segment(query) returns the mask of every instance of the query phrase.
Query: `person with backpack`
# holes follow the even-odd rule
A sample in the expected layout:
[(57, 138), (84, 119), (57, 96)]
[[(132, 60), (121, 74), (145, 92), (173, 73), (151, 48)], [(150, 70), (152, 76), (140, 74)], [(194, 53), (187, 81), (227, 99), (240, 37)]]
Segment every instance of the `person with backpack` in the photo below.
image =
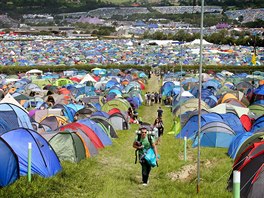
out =
[(155, 153), (156, 159), (157, 162), (158, 160), (158, 151), (156, 146), (155, 143), (154, 137), (151, 137), (153, 136), (147, 134), (148, 132), (146, 127), (141, 127), (140, 129), (140, 133), (138, 134), (133, 143), (133, 147), (136, 148), (136, 152), (138, 151), (139, 160), (142, 167), (142, 182), (144, 186), (147, 186), (150, 172), (151, 170), (151, 166), (144, 158), (146, 151), (152, 147)]

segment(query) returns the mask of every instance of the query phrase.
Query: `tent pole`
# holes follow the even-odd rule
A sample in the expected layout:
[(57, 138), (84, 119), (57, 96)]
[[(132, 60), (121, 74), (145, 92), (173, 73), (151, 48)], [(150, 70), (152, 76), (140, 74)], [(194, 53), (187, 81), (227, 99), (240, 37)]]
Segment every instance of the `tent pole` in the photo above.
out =
[(198, 109), (198, 137), (197, 162), (197, 193), (199, 193), (200, 189), (200, 141), (201, 123), (201, 99), (202, 81), (202, 64), (203, 59), (202, 55), (203, 47), (203, 27), (204, 9), (204, 0), (201, 0), (201, 19), (200, 36), (200, 56), (199, 63), (200, 61), (199, 72), (199, 92)]

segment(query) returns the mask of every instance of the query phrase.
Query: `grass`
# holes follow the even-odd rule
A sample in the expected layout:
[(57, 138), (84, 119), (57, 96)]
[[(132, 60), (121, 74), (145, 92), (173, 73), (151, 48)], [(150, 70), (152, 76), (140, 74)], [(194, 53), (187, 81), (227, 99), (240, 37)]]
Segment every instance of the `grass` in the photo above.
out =
[[(201, 148), (201, 170), (200, 193), (196, 194), (196, 170), (192, 171), (190, 175), (187, 179), (177, 180), (172, 180), (170, 175), (176, 175), (177, 172), (188, 165), (196, 168), (197, 156), (197, 149), (191, 147), (191, 142), (188, 142), (188, 158), (187, 162), (183, 162), (183, 140), (176, 139), (173, 135), (165, 134), (171, 129), (172, 123), (172, 115), (169, 107), (161, 106), (164, 111), (163, 117), (165, 126), (165, 132), (158, 149), (161, 156), (158, 167), (153, 168), (150, 174), (150, 185), (146, 187), (139, 184), (141, 180), (141, 173), (140, 165), (134, 163), (135, 158), (132, 144), (135, 137), (134, 131), (139, 127), (136, 125), (132, 125), (130, 130), (124, 131), (118, 131), (119, 138), (113, 140), (113, 145), (106, 148), (100, 151), (98, 156), (84, 160), (77, 164), (66, 162), (62, 162), (63, 171), (51, 178), (43, 178), (34, 175), (31, 183), (28, 183), (26, 177), (22, 177), (13, 184), (0, 190), (0, 197), (32, 197), (30, 198), (39, 197), (61, 197), (65, 198), (80, 197), (96, 197), (100, 198), (111, 197), (137, 197), (141, 198), (158, 197), (175, 197), (179, 198), (183, 197), (224, 197), (232, 197), (232, 193), (226, 191), (226, 185), (232, 166), (232, 160), (226, 155), (227, 149), (211, 148)], [(157, 114), (158, 104), (152, 106), (141, 106), (139, 110), (139, 114), (145, 122), (153, 122)], [(147, 87), (147, 91), (158, 91), (159, 85), (155, 77), (149, 80)]]

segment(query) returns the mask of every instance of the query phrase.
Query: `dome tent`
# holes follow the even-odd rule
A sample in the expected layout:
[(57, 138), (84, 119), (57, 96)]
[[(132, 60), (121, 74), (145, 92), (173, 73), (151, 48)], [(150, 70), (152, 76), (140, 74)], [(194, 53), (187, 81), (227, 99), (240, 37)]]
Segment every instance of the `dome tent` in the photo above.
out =
[(20, 174), (21, 176), (27, 175), (27, 164), (28, 160), (27, 156), (28, 150), (28, 142), (32, 142), (32, 174), (37, 174), (43, 177), (50, 177), (61, 171), (62, 167), (61, 168), (60, 162), (56, 154), (52, 148), (49, 144), (41, 135), (34, 131), (29, 129), (21, 128), (13, 130), (3, 133), (1, 136), (10, 146), (14, 151), (18, 157)]

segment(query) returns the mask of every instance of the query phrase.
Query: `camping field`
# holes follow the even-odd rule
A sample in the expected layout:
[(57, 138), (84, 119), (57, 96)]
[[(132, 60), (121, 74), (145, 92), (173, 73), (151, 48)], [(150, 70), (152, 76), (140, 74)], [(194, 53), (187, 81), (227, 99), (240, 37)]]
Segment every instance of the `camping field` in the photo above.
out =
[[(184, 154), (183, 150), (184, 142), (167, 133), (171, 128), (173, 121), (172, 115), (169, 107), (161, 106), (164, 111), (163, 118), (165, 125), (165, 132), (161, 142), (158, 146), (158, 151), (161, 156), (158, 167), (153, 168), (150, 174), (150, 182), (148, 186), (143, 186), (140, 184), (141, 178), (141, 168), (139, 163), (135, 164), (135, 158), (134, 149), (132, 145), (138, 125), (132, 125), (131, 129), (126, 131), (118, 131), (119, 138), (113, 140), (113, 145), (105, 148), (95, 157), (84, 160), (77, 164), (62, 162), (63, 171), (51, 178), (43, 178), (34, 175), (31, 183), (27, 182), (27, 177), (22, 177), (10, 186), (0, 189), (0, 197), (39, 197), (70, 197), (97, 197), (101, 198), (112, 197), (122, 197), (126, 198), (131, 197), (145, 198), (154, 197), (206, 197), (210, 198), (215, 197), (232, 197), (232, 194), (226, 190), (227, 181), (232, 169), (232, 161), (227, 155), (227, 149), (211, 148), (201, 148), (201, 170), (200, 191), (198, 195), (196, 189), (197, 179), (197, 148), (191, 148), (191, 142), (188, 142), (188, 154), (186, 163), (183, 159)], [(158, 104), (152, 106), (141, 106), (139, 110), (139, 115), (144, 122), (153, 122), (157, 114)], [(157, 91), (159, 88), (157, 77), (153, 76), (148, 82), (146, 91)]]

